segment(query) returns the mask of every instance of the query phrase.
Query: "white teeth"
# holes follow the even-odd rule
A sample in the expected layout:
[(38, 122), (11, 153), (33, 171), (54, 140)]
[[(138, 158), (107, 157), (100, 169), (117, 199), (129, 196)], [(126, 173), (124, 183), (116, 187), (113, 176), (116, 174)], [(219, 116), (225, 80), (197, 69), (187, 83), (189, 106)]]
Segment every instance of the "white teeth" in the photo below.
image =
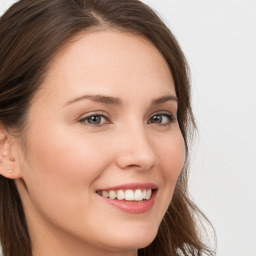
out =
[(131, 190), (126, 190), (125, 193), (125, 200), (129, 201), (133, 201), (134, 199), (134, 192)]
[(123, 190), (118, 190), (117, 193), (117, 199), (119, 200), (123, 200), (125, 198), (125, 194)]
[(115, 199), (116, 197), (116, 192), (112, 190), (110, 191), (109, 192), (109, 198), (111, 199)]
[(146, 199), (146, 189), (144, 189), (142, 195), (143, 199)]
[(110, 195), (109, 194), (107, 191), (102, 191), (102, 196), (106, 198)]
[(131, 189), (123, 190), (119, 189), (121, 190), (113, 191), (115, 190), (105, 191), (97, 191), (98, 194), (106, 198), (109, 198), (113, 200), (115, 199), (120, 200), (132, 201), (136, 201), (149, 200), (151, 197), (152, 193), (152, 189), (147, 189), (149, 190), (144, 189), (140, 189), (132, 190)]
[(142, 201), (143, 199), (143, 194), (141, 190), (139, 189), (137, 189), (134, 194), (134, 197), (135, 201)]
[(152, 194), (152, 190), (150, 188), (148, 191), (147, 189), (146, 196), (146, 200), (149, 200)]

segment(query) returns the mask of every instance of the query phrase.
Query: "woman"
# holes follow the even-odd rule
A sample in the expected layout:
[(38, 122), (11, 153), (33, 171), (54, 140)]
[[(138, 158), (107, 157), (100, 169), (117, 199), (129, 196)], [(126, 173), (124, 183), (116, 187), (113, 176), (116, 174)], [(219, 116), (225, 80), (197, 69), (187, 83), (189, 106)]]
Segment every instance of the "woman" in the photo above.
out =
[(202, 241), (198, 233), (195, 215), (204, 217), (187, 196), (188, 141), (194, 125), (190, 102), (190, 90), (185, 59), (173, 35), (151, 9), (137, 0), (36, 0), (21, 0), (10, 8), (1, 18), (0, 23), (0, 135), (1, 169), (0, 235), (4, 256), (85, 255), (192, 255), (213, 254)]

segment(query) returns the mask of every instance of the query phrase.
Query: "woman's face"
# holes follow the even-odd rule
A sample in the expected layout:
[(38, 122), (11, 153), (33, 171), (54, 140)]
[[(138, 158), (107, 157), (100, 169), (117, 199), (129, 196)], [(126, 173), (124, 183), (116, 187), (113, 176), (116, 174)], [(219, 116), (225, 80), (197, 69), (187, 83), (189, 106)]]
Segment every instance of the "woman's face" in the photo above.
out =
[(107, 255), (107, 252), (134, 252), (138, 248), (147, 246), (154, 238), (172, 197), (176, 182), (184, 164), (184, 141), (176, 118), (177, 104), (173, 78), (166, 62), (157, 49), (147, 40), (137, 35), (114, 31), (85, 33), (61, 50), (52, 62), (44, 82), (32, 101), (28, 117), (28, 126), (25, 132), (26, 141), (25, 150), (19, 159), (21, 175), (21, 179), (16, 182), (21, 195), (35, 251), (56, 249), (67, 252), (72, 244), (73, 255), (80, 255), (78, 251), (95, 252), (91, 255)]

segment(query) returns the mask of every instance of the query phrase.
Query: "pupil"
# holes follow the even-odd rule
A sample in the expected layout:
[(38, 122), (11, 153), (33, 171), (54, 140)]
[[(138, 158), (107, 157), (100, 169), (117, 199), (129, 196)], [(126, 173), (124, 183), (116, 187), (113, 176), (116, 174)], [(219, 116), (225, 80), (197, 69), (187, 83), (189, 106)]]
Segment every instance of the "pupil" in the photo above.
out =
[(102, 117), (97, 116), (94, 116), (90, 117), (90, 123), (96, 124), (100, 124), (101, 118)]
[(152, 117), (152, 121), (155, 123), (161, 123), (162, 121), (162, 117), (158, 115), (156, 115)]

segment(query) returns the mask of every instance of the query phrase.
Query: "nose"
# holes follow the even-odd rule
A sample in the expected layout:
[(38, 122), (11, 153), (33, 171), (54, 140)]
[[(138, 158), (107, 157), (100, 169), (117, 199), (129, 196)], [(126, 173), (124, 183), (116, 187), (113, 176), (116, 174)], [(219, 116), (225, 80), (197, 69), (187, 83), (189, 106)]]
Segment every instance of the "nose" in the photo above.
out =
[(153, 144), (150, 140), (149, 136), (147, 136), (145, 129), (140, 128), (140, 129), (133, 128), (123, 133), (119, 138), (119, 145), (116, 160), (117, 165), (122, 169), (130, 169), (142, 171), (146, 171), (150, 170), (155, 166), (156, 166), (158, 162), (158, 158), (154, 148)]

